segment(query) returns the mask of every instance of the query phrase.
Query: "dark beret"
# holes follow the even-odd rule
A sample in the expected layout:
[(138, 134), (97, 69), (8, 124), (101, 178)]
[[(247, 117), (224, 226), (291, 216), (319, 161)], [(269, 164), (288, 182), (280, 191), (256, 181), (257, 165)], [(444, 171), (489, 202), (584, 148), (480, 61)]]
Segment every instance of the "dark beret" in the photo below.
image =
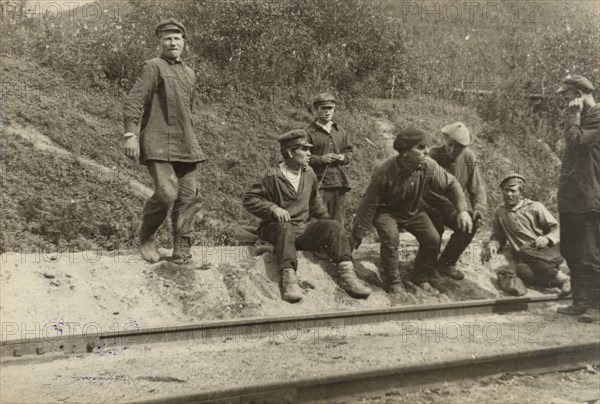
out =
[(161, 32), (168, 31), (173, 31), (180, 32), (185, 39), (186, 34), (185, 27), (182, 23), (172, 18), (169, 19), (161, 21), (156, 28), (155, 35), (158, 36)]
[(330, 106), (335, 106), (336, 102), (335, 98), (332, 94), (328, 93), (321, 93), (317, 95), (316, 95), (313, 101), (313, 106), (325, 105)]
[(431, 135), (421, 130), (414, 127), (409, 127), (399, 131), (393, 144), (393, 148), (398, 151), (401, 151), (412, 147), (417, 144), (421, 143), (430, 144), (432, 140)]
[(298, 145), (312, 147), (313, 145), (309, 143), (307, 139), (308, 135), (303, 129), (296, 129), (285, 133), (279, 137), (280, 146), (283, 148)]
[(499, 186), (502, 188), (505, 186), (511, 186), (519, 184), (523, 184), (526, 182), (524, 177), (519, 174), (515, 173), (511, 173), (503, 178), (500, 182)]
[(594, 91), (594, 87), (590, 81), (584, 77), (580, 75), (572, 75), (574, 76), (567, 77), (557, 91), (559, 93), (566, 91), (570, 89), (575, 89), (587, 93)]

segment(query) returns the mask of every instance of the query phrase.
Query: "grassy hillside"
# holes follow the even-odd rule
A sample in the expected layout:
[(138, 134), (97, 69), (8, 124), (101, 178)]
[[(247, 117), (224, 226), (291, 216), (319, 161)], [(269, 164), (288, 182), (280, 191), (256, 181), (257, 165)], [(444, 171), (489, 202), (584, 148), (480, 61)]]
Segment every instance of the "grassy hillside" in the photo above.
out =
[[(279, 158), (275, 137), (289, 129), (303, 127), (312, 119), (306, 105), (314, 91), (331, 90), (341, 99), (336, 119), (354, 135), (355, 162), (348, 167), (354, 188), (349, 195), (346, 216), (351, 217), (375, 165), (390, 154), (386, 137), (391, 126), (416, 125), (436, 133), (441, 126), (462, 119), (477, 136), (474, 144), (489, 191), (490, 209), (501, 199), (495, 184), (507, 171), (523, 172), (530, 180), (528, 194), (553, 208), (560, 149), (560, 113), (553, 104), (553, 89), (567, 71), (580, 73), (597, 82), (597, 2), (536, 2), (536, 22), (499, 25), (480, 19), (472, 23), (429, 22), (414, 16), (404, 21), (401, 3), (334, 0), (257, 0), (237, 2), (170, 2), (169, 14), (182, 19), (191, 29), (186, 59), (198, 73), (198, 97), (193, 120), (208, 160), (198, 169), (205, 209), (196, 229), (197, 244), (230, 244), (234, 227), (257, 222), (241, 206), (241, 194), (266, 166)], [(2, 206), (0, 251), (26, 251), (34, 248), (123, 249), (135, 247), (141, 210), (151, 184), (145, 169), (125, 158), (120, 150), (122, 98), (130, 86), (140, 62), (155, 52), (151, 33), (156, 20), (166, 17), (166, 8), (151, 2), (128, 1), (117, 12), (104, 0), (97, 3), (110, 10), (92, 22), (76, 10), (74, 19), (28, 18), (24, 12), (4, 15), (0, 64), (2, 75)], [(461, 99), (451, 92), (456, 87), (493, 89), (492, 97)], [(541, 114), (527, 97), (531, 92), (546, 95)], [(158, 234), (161, 245), (170, 245), (167, 225)], [(327, 20), (335, 12), (339, 19)]]
[[(3, 88), (5, 116), (3, 184), (2, 251), (25, 251), (37, 248), (110, 249), (127, 249), (136, 246), (136, 234), (145, 197), (131, 187), (127, 180), (134, 179), (151, 188), (151, 183), (145, 169), (125, 158), (120, 150), (122, 94), (108, 91), (92, 91), (62, 78), (54, 71), (27, 60), (2, 57), (2, 74), (22, 84)], [(257, 223), (241, 206), (241, 196), (249, 184), (257, 178), (266, 166), (279, 158), (276, 136), (284, 131), (306, 125), (311, 119), (309, 112), (286, 105), (274, 105), (264, 102), (244, 103), (232, 101), (228, 103), (197, 103), (194, 118), (195, 126), (208, 159), (199, 170), (201, 193), (205, 203), (204, 215), (196, 227), (197, 244), (229, 244), (235, 225)], [(347, 216), (354, 214), (374, 166), (391, 153), (379, 123), (391, 123), (401, 126), (416, 125), (436, 133), (441, 126), (456, 120), (467, 122), (475, 134), (484, 133), (486, 125), (471, 108), (428, 97), (414, 97), (404, 100), (374, 100), (340, 106), (337, 118), (354, 135), (355, 161), (348, 169), (354, 188), (349, 194)], [(493, 202), (497, 200), (493, 188), (499, 172), (509, 170), (523, 162), (516, 148), (503, 142), (492, 148), (484, 138), (478, 137), (474, 146), (483, 160)], [(61, 154), (35, 147), (33, 138), (44, 134), (57, 146), (70, 153)], [(79, 161), (78, 157), (87, 158), (113, 170), (114, 175), (107, 175)], [(503, 168), (486, 164), (508, 155), (513, 156), (513, 162), (506, 161)], [(170, 239), (166, 224), (161, 230), (159, 242), (168, 247)]]

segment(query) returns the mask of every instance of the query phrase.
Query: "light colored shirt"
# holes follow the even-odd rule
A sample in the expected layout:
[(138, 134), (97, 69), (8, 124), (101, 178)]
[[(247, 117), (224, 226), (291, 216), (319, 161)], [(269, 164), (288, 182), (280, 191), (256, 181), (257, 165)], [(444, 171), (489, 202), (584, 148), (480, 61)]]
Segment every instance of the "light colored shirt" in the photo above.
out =
[(533, 243), (540, 236), (546, 236), (551, 242), (554, 245), (559, 243), (559, 224), (549, 211), (545, 207), (542, 203), (524, 198), (517, 206), (510, 208), (506, 207), (504, 203), (498, 205), (494, 212), (492, 225), (491, 244), (494, 243), (501, 248), (508, 244), (509, 247), (518, 252), (522, 246)]
[(316, 119), (315, 123), (328, 133), (331, 133), (332, 125), (333, 125), (333, 121), (329, 121), (325, 124), (323, 124), (317, 120)]
[(282, 162), (279, 166), (283, 174), (287, 180), (291, 183), (294, 188), (294, 189), (297, 193), (299, 186), (300, 182), (302, 173), (302, 170), (295, 172), (291, 170)]

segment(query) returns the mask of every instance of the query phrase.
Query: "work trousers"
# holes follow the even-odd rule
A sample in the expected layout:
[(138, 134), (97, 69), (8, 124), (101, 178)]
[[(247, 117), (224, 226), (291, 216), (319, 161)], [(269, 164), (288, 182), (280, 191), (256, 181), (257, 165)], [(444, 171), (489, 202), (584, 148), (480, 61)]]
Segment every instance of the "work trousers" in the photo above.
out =
[(432, 274), (436, 264), (440, 248), (440, 234), (426, 213), (423, 211), (408, 219), (401, 219), (390, 213), (379, 213), (375, 216), (373, 224), (378, 234), (381, 243), (380, 250), (380, 254), (381, 264), (386, 277), (392, 282), (397, 282), (399, 260), (399, 229), (402, 228), (414, 235), (419, 243), (419, 247), (415, 260), (415, 281), (419, 282), (427, 280)]
[(560, 213), (560, 249), (562, 256), (566, 259), (571, 275), (573, 303), (580, 306), (600, 308), (600, 213), (596, 212), (586, 213)]
[(286, 268), (292, 268), (297, 270), (297, 257), (296, 252), (299, 250), (316, 250), (324, 246), (328, 256), (335, 264), (345, 261), (349, 261), (352, 259), (349, 239), (340, 223), (334, 220), (326, 220), (317, 220), (309, 222), (304, 228), (300, 227), (295, 227), (291, 222), (263, 223), (259, 229), (258, 233), (260, 238), (274, 245), (277, 265), (280, 271)]
[(320, 189), (319, 192), (322, 199), (326, 207), (331, 218), (332, 219), (337, 221), (344, 225), (345, 211), (345, 190), (341, 188), (333, 188), (329, 189)]
[(140, 235), (142, 242), (153, 236), (165, 219), (171, 206), (173, 207), (171, 216), (173, 237), (191, 237), (193, 226), (185, 226), (185, 230), (180, 228), (183, 223), (190, 222), (187, 218), (180, 218), (180, 214), (189, 205), (196, 201), (198, 193), (196, 175), (197, 163), (169, 162), (152, 160), (145, 162), (154, 184), (154, 193), (146, 203), (143, 210), (143, 220)]
[(464, 251), (469, 245), (473, 239), (479, 227), (473, 223), (473, 228), (471, 233), (462, 232), (458, 227), (456, 218), (458, 213), (448, 200), (449, 206), (441, 207), (428, 206), (426, 210), (427, 214), (436, 228), (441, 238), (446, 227), (450, 228), (453, 232), (443, 251), (438, 259), (438, 264), (446, 266), (455, 265)]
[(560, 286), (556, 279), (556, 275), (558, 274), (560, 265), (564, 260), (560, 255), (560, 243), (549, 247), (545, 247), (539, 250), (534, 250), (534, 254), (525, 254), (523, 250), (517, 254), (512, 248), (504, 247), (503, 253), (508, 262), (515, 267), (517, 275), (527, 286), (554, 287)]

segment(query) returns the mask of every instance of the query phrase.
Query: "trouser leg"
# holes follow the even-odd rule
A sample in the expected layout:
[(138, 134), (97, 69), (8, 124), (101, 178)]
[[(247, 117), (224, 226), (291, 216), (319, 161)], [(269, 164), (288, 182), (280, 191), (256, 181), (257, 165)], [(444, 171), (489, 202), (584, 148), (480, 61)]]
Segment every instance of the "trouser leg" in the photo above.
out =
[(321, 196), (331, 218), (332, 219), (337, 221), (344, 225), (345, 209), (345, 193), (341, 192), (341, 189), (337, 188), (332, 189), (320, 189), (319, 192)]
[(146, 203), (143, 210), (143, 219), (140, 234), (140, 238), (142, 242), (146, 241), (153, 236), (166, 217), (171, 204), (177, 199), (178, 191), (178, 183), (174, 168), (171, 163), (159, 161), (147, 161), (147, 168), (152, 178), (154, 186), (154, 193)]
[(375, 216), (373, 224), (378, 234), (380, 241), (380, 260), (383, 271), (383, 274), (386, 279), (387, 283), (393, 283), (400, 282), (400, 277), (398, 268), (399, 262), (398, 250), (399, 248), (399, 237), (398, 222), (394, 216), (386, 213), (380, 213)]
[(478, 229), (475, 222), (471, 233), (467, 233), (460, 230), (456, 220), (458, 213), (449, 200), (440, 201), (440, 206), (432, 206), (427, 209), (427, 214), (437, 230), (441, 237), (444, 231), (444, 226), (450, 228), (453, 232), (438, 260), (441, 265), (447, 266), (451, 266), (456, 264), (462, 254), (472, 241)]
[(315, 250), (323, 246), (326, 248), (329, 258), (336, 264), (343, 261), (351, 261), (352, 257), (350, 243), (342, 224), (335, 220), (317, 220), (309, 222), (302, 234), (297, 237), (295, 246), (297, 250)]
[(426, 213), (422, 211), (402, 225), (405, 229), (415, 236), (419, 243), (419, 247), (415, 261), (415, 280), (425, 280), (432, 275), (438, 258), (440, 246), (440, 236), (436, 228)]
[(258, 234), (260, 238), (274, 245), (275, 249), (275, 254), (277, 266), (280, 271), (287, 268), (297, 269), (297, 259), (295, 243), (296, 236), (293, 225), (289, 222), (284, 222), (282, 223), (264, 223), (259, 229)]
[(560, 250), (562, 255), (566, 260), (570, 270), (574, 306), (600, 307), (600, 213), (590, 212), (585, 214), (573, 213), (560, 213)]
[(172, 224), (174, 240), (178, 237), (191, 237), (193, 231), (194, 217), (196, 211), (190, 209), (191, 205), (198, 202), (197, 175), (197, 163), (183, 163), (180, 162), (172, 164), (178, 181), (178, 191), (176, 200), (174, 202), (172, 212)]

